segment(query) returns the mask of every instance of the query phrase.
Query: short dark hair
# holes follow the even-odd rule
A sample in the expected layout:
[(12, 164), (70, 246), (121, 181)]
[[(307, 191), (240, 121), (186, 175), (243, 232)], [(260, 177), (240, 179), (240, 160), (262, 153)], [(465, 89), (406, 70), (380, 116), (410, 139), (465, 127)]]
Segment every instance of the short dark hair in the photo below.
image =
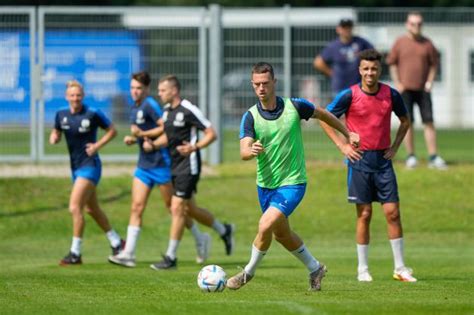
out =
[(160, 79), (159, 82), (160, 83), (167, 81), (171, 83), (171, 84), (177, 88), (178, 92), (180, 91), (181, 87), (181, 85), (176, 75), (166, 75)]
[(359, 55), (360, 60), (377, 61), (381, 62), (382, 60), (382, 55), (375, 49), (367, 49), (360, 52)]
[(254, 64), (252, 68), (252, 75), (255, 73), (259, 74), (266, 73), (270, 73), (270, 74), (273, 80), (274, 76), (274, 71), (272, 65), (266, 62), (259, 62), (255, 64)]
[(133, 79), (139, 82), (145, 86), (147, 87), (150, 85), (151, 81), (151, 79), (149, 73), (145, 71), (141, 71), (132, 74), (132, 79)]
[(338, 25), (341, 27), (353, 27), (354, 25), (354, 23), (352, 19), (348, 18), (344, 18), (340, 20)]

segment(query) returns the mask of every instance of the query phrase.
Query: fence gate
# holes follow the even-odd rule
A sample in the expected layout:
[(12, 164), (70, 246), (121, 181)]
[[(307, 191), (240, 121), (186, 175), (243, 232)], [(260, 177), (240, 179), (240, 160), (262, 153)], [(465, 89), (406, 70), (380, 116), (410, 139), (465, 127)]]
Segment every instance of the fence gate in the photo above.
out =
[(37, 156), (37, 144), (35, 135), (37, 126), (36, 111), (35, 72), (36, 57), (35, 52), (35, 30), (36, 20), (34, 8), (28, 8), (0, 7), (0, 120), (0, 161), (22, 161), (35, 160)]

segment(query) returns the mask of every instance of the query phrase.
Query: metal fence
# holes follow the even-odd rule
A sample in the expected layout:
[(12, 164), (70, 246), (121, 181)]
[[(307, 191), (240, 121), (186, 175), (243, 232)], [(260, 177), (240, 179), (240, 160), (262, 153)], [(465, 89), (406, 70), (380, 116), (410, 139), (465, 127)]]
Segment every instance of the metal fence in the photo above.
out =
[[(131, 73), (145, 69), (153, 76), (153, 94), (157, 78), (169, 73), (177, 74), (183, 84), (182, 94), (200, 107), (209, 117), (222, 136), (207, 152), (207, 160), (216, 164), (222, 160), (223, 142), (237, 142), (237, 132), (241, 115), (256, 101), (249, 81), (251, 65), (258, 61), (269, 61), (274, 65), (278, 81), (278, 94), (303, 97), (324, 106), (332, 96), (327, 78), (313, 69), (313, 59), (329, 41), (335, 38), (335, 27), (340, 18), (350, 17), (356, 21), (355, 33), (367, 38), (383, 53), (387, 53), (396, 38), (405, 32), (403, 23), (408, 9), (305, 8), (227, 9), (212, 4), (209, 8), (195, 7), (104, 8), (100, 7), (52, 7), (22, 8), (0, 7), (0, 145), (0, 161), (44, 161), (67, 160), (64, 146), (54, 147), (47, 144), (45, 140), (51, 128), (55, 111), (66, 104), (64, 97), (64, 85), (67, 80), (77, 78), (85, 85), (86, 102), (104, 110), (119, 128), (122, 138), (128, 127), (128, 108), (131, 101), (127, 91)], [(433, 90), (434, 107), (438, 127), (474, 128), (474, 8), (434, 9), (420, 9), (425, 19), (424, 33), (431, 38), (441, 53), (441, 68)], [(121, 139), (116, 139), (109, 144), (101, 155), (106, 160), (125, 161), (135, 159), (136, 151), (121, 144)], [(321, 135), (317, 134), (308, 140), (315, 143)], [(315, 129), (314, 124), (305, 124), (305, 129)], [(389, 80), (386, 66), (383, 80)]]

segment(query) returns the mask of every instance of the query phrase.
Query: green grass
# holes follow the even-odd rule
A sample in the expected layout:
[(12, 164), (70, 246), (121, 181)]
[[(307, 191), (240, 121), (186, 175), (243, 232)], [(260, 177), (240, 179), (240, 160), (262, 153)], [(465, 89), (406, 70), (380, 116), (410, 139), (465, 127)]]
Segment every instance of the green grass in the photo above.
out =
[[(292, 225), (315, 255), (328, 266), (329, 272), (323, 283), (323, 291), (316, 293), (307, 292), (307, 274), (303, 266), (277, 243), (273, 244), (252, 282), (240, 290), (213, 294), (201, 293), (196, 284), (196, 277), (200, 267), (193, 262), (195, 252), (190, 233), (186, 231), (179, 253), (179, 270), (172, 272), (155, 272), (148, 267), (166, 248), (170, 218), (163, 207), (158, 192), (153, 193), (145, 214), (143, 230), (137, 249), (138, 266), (134, 269), (126, 269), (111, 265), (105, 260), (110, 250), (104, 235), (88, 216), (83, 249), (84, 265), (64, 268), (56, 265), (70, 247), (71, 223), (67, 208), (70, 185), (69, 178), (0, 179), (0, 314), (290, 314), (474, 314), (474, 164), (453, 164), (448, 172), (434, 171), (421, 167), (415, 171), (407, 171), (397, 163), (405, 235), (406, 263), (414, 269), (419, 283), (401, 283), (391, 280), (392, 260), (383, 217), (379, 205), (375, 207), (372, 226), (372, 243), (370, 251), (370, 263), (374, 282), (361, 284), (355, 280), (356, 258), (354, 239), (354, 210), (345, 200), (345, 168), (336, 164), (309, 163), (309, 183), (305, 199), (291, 218)], [(253, 162), (224, 164), (216, 169), (218, 175), (201, 179), (197, 201), (212, 210), (220, 219), (237, 223), (236, 250), (233, 256), (224, 256), (222, 244), (215, 233), (204, 227), (213, 237), (212, 253), (208, 262), (222, 265), (229, 275), (238, 272), (237, 266), (245, 266), (260, 215), (257, 205)], [(102, 179), (99, 189), (100, 200), (111, 221), (121, 235), (125, 235), (129, 212), (131, 179), (127, 177)]]
[[(468, 162), (474, 162), (474, 129), (461, 129), (459, 130), (438, 130), (438, 142), (439, 152), (449, 163)], [(341, 156), (332, 143), (327, 137), (322, 130), (313, 123), (304, 128), (304, 136), (306, 148), (306, 156), (308, 160), (331, 161), (341, 159)], [(0, 155), (6, 156), (16, 154), (28, 155), (30, 153), (29, 148), (30, 142), (29, 130), (24, 128), (4, 128), (0, 130)], [(226, 162), (235, 162), (239, 160), (239, 151), (238, 130), (226, 129), (223, 134), (223, 160)], [(128, 127), (124, 126), (118, 126), (118, 136), (101, 151), (101, 155), (114, 154), (136, 154), (136, 147), (126, 147), (122, 141), (123, 137), (128, 133)], [(60, 144), (53, 146), (48, 144), (49, 130), (45, 134), (45, 154), (58, 154), (67, 155), (67, 149), (64, 140)], [(424, 141), (422, 130), (417, 130), (415, 141), (418, 156), (424, 161), (428, 158)], [(402, 146), (397, 157), (398, 160), (403, 160), (406, 156), (406, 152)]]

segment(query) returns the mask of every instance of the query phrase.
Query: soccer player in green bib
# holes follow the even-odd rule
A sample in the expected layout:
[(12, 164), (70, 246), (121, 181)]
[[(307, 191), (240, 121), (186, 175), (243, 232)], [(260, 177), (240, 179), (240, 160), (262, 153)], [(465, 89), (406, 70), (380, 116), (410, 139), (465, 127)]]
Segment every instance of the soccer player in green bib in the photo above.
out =
[[(319, 291), (321, 287), (321, 281), (327, 271), (326, 267), (313, 256), (298, 235), (291, 230), (288, 219), (303, 198), (306, 188), (307, 179), (306, 174), (304, 152), (300, 123), (301, 119), (317, 118), (325, 122), (342, 133), (346, 138), (347, 143), (356, 147), (358, 143), (358, 135), (354, 133), (349, 133), (342, 123), (334, 116), (324, 109), (316, 106), (304, 99), (298, 98), (284, 98), (276, 96), (275, 91), (276, 80), (274, 76), (273, 68), (269, 63), (261, 62), (253, 66), (251, 75), (253, 87), (259, 101), (246, 112), (243, 116), (240, 129), (240, 155), (243, 160), (257, 159), (257, 187), (260, 206), (263, 213), (259, 221), (258, 232), (253, 242), (250, 261), (241, 272), (227, 280), (227, 287), (234, 290), (239, 289), (254, 277), (257, 266), (266, 254), (270, 246), (273, 237), (295, 256), (304, 263), (309, 272), (310, 291)], [(347, 158), (351, 160), (358, 160), (360, 156), (357, 150), (352, 150)]]

